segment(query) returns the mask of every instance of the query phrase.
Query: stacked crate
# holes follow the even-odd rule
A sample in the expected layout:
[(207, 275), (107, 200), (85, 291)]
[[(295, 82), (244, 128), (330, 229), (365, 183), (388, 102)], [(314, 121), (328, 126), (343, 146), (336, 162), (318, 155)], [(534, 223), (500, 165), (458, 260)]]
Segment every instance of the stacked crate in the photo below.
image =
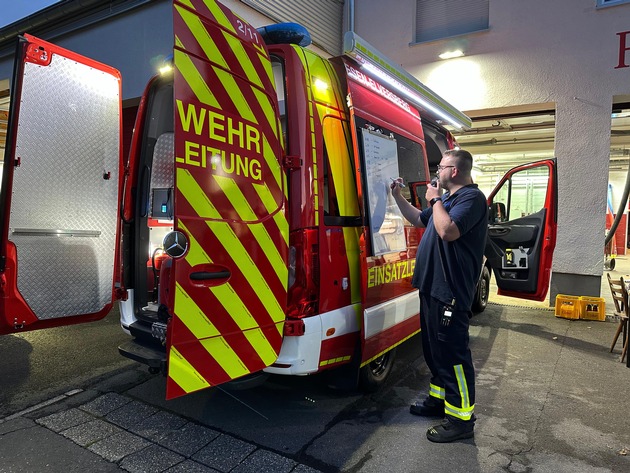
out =
[(600, 321), (605, 321), (605, 302), (603, 298), (598, 297), (578, 296), (557, 294), (555, 308), (555, 316), (568, 319), (578, 319)]

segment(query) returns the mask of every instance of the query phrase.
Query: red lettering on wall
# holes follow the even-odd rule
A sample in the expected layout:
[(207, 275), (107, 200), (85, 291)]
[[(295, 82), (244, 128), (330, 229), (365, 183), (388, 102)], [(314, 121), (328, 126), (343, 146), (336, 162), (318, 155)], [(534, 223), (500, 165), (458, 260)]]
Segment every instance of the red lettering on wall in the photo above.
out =
[(626, 64), (626, 54), (630, 49), (630, 45), (628, 45), (628, 36), (630, 36), (630, 31), (621, 32), (616, 34), (619, 36), (619, 60), (618, 65), (614, 68), (625, 68), (630, 67), (630, 65)]

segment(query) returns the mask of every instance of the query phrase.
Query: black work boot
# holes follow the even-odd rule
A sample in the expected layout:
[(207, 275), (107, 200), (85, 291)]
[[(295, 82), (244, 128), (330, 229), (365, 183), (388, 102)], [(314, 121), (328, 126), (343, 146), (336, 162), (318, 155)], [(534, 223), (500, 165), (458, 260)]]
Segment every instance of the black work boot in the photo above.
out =
[(464, 439), (472, 438), (474, 435), (474, 419), (468, 422), (453, 420), (447, 415), (443, 421), (438, 425), (432, 427), (427, 430), (427, 436), (428, 440), (438, 443), (446, 443)]
[(431, 396), (428, 396), (424, 401), (420, 402), (418, 401), (410, 406), (410, 413), (414, 415), (425, 417), (437, 417), (441, 418), (445, 416), (444, 405), (444, 401), (438, 399)]

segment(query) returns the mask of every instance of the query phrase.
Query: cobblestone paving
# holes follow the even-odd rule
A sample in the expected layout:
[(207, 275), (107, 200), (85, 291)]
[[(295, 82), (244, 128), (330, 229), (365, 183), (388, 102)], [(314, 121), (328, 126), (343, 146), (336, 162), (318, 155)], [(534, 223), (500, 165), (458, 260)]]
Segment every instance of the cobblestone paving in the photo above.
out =
[(157, 472), (176, 473), (202, 473), (206, 472), (255, 473), (265, 472), (284, 473), (318, 473), (319, 471), (273, 452), (190, 421), (184, 418), (116, 393), (107, 393), (77, 407), (35, 419), (36, 423), (68, 439), (108, 461), (131, 473)]

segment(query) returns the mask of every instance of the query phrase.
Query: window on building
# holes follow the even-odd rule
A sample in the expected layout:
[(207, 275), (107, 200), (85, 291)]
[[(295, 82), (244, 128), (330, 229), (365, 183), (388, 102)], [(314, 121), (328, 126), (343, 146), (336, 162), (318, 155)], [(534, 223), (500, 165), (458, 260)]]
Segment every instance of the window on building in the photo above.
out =
[(441, 39), (488, 29), (489, 25), (489, 0), (416, 0), (416, 28), (415, 41), (419, 43)]
[(597, 5), (598, 7), (602, 7), (618, 5), (626, 3), (630, 3), (630, 0), (597, 0)]

